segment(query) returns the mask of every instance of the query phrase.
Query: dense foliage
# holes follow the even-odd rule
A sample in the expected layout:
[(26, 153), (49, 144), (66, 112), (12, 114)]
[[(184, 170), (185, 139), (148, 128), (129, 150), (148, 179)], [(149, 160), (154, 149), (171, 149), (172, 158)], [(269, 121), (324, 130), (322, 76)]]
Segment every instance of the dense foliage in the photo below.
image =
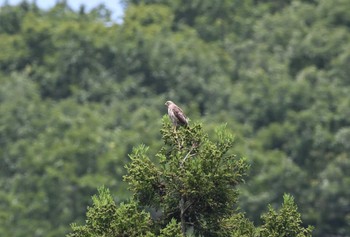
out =
[[(257, 228), (237, 208), (237, 185), (242, 183), (249, 166), (246, 160), (233, 154), (229, 151), (233, 144), (233, 135), (223, 126), (216, 129), (214, 139), (205, 134), (200, 124), (175, 129), (164, 118), (163, 122), (162, 137), (164, 145), (152, 159), (148, 152), (148, 147), (142, 146), (135, 148), (130, 156), (131, 162), (126, 166), (128, 173), (124, 178), (129, 183), (133, 196), (129, 204), (122, 203), (118, 208), (107, 188), (99, 188), (99, 195), (93, 197), (93, 206), (88, 208), (86, 224), (82, 226), (72, 225), (72, 231), (68, 236), (73, 237), (106, 236), (106, 237), (121, 236), (171, 237), (179, 236), (242, 237), (311, 237), (312, 227), (304, 228), (292, 196), (285, 194), (282, 208), (277, 212), (270, 206), (268, 212), (262, 215), (264, 224)], [(159, 162), (158, 166), (152, 160)]]
[[(34, 3), (23, 2), (16, 6), (2, 5), (0, 12), (0, 236), (61, 236), (68, 232), (70, 222), (83, 222), (86, 209), (97, 188), (104, 185), (110, 189), (117, 202), (125, 201), (131, 196), (121, 178), (125, 173), (124, 165), (130, 162), (128, 155), (137, 144), (146, 144), (154, 154), (161, 146), (159, 130), (162, 116), (166, 111), (164, 102), (170, 99), (182, 105), (192, 121), (200, 120), (206, 123), (205, 129), (210, 135), (218, 124), (227, 123), (227, 128), (235, 132), (237, 139), (234, 148), (238, 155), (245, 154), (251, 167), (246, 183), (240, 189), (239, 205), (254, 222), (272, 228), (263, 217), (262, 223), (260, 217), (269, 203), (274, 208), (282, 202), (283, 193), (293, 194), (305, 224), (315, 225), (315, 237), (344, 236), (350, 233), (350, 176), (350, 80), (350, 0), (323, 0), (253, 1), (224, 0), (220, 1), (144, 0), (124, 0), (125, 14), (121, 24), (111, 22), (109, 10), (102, 6), (87, 12), (84, 7), (75, 13), (65, 1), (58, 2), (52, 9), (42, 10)], [(149, 218), (143, 213), (136, 213), (134, 218)], [(126, 203), (123, 209), (134, 208), (133, 204)], [(274, 216), (284, 215), (270, 210)]]

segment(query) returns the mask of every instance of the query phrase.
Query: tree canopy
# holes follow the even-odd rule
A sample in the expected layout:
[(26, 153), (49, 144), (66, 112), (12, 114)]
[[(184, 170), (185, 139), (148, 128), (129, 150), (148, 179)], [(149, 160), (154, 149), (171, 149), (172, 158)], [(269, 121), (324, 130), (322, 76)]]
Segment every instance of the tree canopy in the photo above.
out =
[[(238, 156), (245, 156), (251, 168), (244, 184), (238, 186), (237, 205), (254, 224), (272, 230), (277, 227), (272, 225), (267, 218), (259, 218), (263, 212), (281, 219), (284, 214), (276, 209), (282, 203), (290, 203), (290, 197), (282, 199), (284, 193), (290, 193), (298, 207), (304, 224), (315, 226), (313, 233), (315, 237), (346, 236), (350, 231), (350, 193), (349, 188), (350, 144), (350, 68), (350, 2), (346, 0), (327, 0), (249, 1), (227, 0), (218, 1), (146, 0), (123, 0), (125, 12), (121, 23), (112, 22), (109, 9), (102, 5), (88, 12), (82, 7), (77, 12), (71, 9), (68, 1), (59, 1), (51, 9), (43, 10), (33, 2), (24, 1), (13, 6), (5, 2), (0, 8), (0, 227), (0, 236), (61, 236), (69, 232), (71, 222), (84, 223), (86, 206), (96, 205), (100, 199), (122, 208), (115, 211), (121, 215), (129, 209), (135, 209), (135, 204), (127, 202), (137, 187), (130, 191), (121, 179), (126, 173), (124, 166), (132, 164), (132, 159), (127, 158), (140, 143), (149, 148), (149, 154), (155, 154), (162, 147), (160, 129), (162, 116), (167, 112), (163, 102), (170, 99), (181, 105), (192, 121), (203, 122), (209, 135), (215, 134), (215, 128), (225, 122), (229, 130), (234, 131), (236, 138), (233, 148)], [(102, 184), (110, 191), (110, 196), (101, 191), (91, 204), (90, 198)], [(147, 223), (148, 214), (135, 212), (135, 217)], [(163, 231), (171, 233), (178, 223), (169, 219), (169, 227)], [(147, 197), (155, 203), (157, 197)], [(150, 163), (157, 163), (153, 157)]]
[(68, 237), (108, 236), (161, 236), (200, 236), (223, 237), (236, 237), (240, 236), (251, 237), (311, 237), (312, 227), (304, 228), (293, 198), (285, 193), (283, 207), (277, 212), (270, 206), (268, 212), (262, 215), (263, 223), (262, 227), (256, 227), (237, 208), (238, 193), (237, 186), (243, 182), (249, 166), (246, 160), (231, 153), (230, 149), (233, 145), (233, 135), (228, 132), (225, 126), (218, 127), (215, 131), (215, 139), (211, 138), (203, 132), (202, 124), (196, 124), (176, 129), (164, 118), (161, 132), (164, 145), (153, 159), (148, 154), (148, 147), (142, 145), (135, 148), (130, 156), (131, 162), (127, 166), (127, 175), (123, 177), (128, 183), (133, 194), (132, 199), (127, 203), (123, 203), (118, 207), (107, 189), (103, 187), (99, 189), (99, 196), (93, 196), (93, 206), (88, 208), (86, 224), (82, 226), (72, 224), (72, 230)]

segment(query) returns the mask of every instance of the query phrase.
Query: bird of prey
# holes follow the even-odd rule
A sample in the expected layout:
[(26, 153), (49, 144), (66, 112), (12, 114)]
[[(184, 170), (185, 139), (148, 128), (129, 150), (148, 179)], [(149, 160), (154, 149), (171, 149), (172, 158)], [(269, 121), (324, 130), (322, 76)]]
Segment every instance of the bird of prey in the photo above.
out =
[(167, 101), (165, 104), (168, 108), (168, 114), (172, 122), (175, 127), (181, 126), (185, 126), (185, 128), (188, 124), (189, 120), (184, 113), (181, 108), (171, 101)]

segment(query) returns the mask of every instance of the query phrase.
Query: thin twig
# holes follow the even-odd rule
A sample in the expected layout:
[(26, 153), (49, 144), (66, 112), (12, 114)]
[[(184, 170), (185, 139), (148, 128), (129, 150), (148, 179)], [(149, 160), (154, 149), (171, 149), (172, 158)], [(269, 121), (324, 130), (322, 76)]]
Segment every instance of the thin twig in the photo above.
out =
[[(190, 158), (190, 155), (194, 148), (194, 147), (193, 145), (182, 161), (180, 165), (182, 168), (184, 163), (186, 161), (189, 156)], [(191, 156), (195, 155), (196, 154), (192, 154)]]

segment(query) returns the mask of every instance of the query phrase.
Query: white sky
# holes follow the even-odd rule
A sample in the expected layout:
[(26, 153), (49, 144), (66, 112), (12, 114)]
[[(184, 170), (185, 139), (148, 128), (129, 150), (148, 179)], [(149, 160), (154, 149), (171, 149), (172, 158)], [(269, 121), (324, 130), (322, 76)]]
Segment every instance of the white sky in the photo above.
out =
[[(123, 9), (121, 5), (120, 0), (67, 0), (69, 6), (73, 8), (74, 10), (78, 10), (83, 3), (86, 7), (88, 11), (89, 10), (97, 6), (102, 3), (110, 10), (112, 11), (112, 16), (113, 20), (120, 21), (123, 14)], [(42, 8), (47, 9), (55, 5), (55, 3), (59, 0), (36, 0), (37, 5)], [(9, 4), (14, 5), (19, 3), (23, 1), (21, 0), (7, 0)], [(0, 0), (0, 4), (2, 5), (6, 1), (4, 0)], [(32, 2), (34, 0), (28, 0), (28, 2)]]

